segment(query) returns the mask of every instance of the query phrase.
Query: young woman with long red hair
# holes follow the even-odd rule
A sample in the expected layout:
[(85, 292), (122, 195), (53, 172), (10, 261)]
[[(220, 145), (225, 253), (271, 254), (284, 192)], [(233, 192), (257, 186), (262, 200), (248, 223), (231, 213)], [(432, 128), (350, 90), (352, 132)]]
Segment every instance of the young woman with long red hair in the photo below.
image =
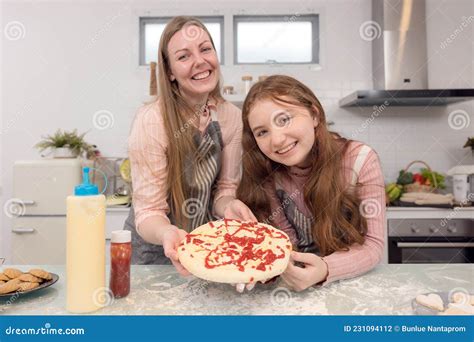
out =
[(226, 211), (226, 217), (268, 222), (288, 233), (294, 246), (290, 264), (281, 277), (295, 290), (303, 290), (316, 284), (326, 284), (335, 280), (357, 276), (372, 269), (381, 259), (384, 246), (384, 231), (385, 201), (384, 182), (379, 160), (374, 150), (360, 142), (346, 139), (328, 130), (324, 110), (313, 92), (303, 84), (291, 77), (276, 75), (263, 80), (252, 87), (243, 105), (243, 173), (236, 200), (231, 201)]

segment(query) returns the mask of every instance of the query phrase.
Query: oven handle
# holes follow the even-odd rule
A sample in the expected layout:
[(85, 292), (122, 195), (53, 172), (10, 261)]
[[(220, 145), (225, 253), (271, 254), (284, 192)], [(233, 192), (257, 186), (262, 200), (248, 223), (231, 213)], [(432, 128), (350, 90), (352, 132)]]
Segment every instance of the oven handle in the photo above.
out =
[(408, 248), (412, 247), (419, 248), (430, 248), (434, 247), (447, 248), (453, 247), (461, 248), (465, 248), (474, 247), (474, 242), (452, 242), (454, 243), (446, 242), (431, 242), (427, 243), (407, 242), (397, 242), (397, 247), (404, 248)]

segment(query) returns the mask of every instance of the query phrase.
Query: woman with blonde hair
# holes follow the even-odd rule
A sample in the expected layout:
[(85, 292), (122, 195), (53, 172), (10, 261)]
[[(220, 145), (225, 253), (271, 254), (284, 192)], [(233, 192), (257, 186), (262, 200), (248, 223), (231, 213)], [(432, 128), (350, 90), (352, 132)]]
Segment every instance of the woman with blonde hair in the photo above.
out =
[(188, 273), (178, 261), (176, 247), (187, 232), (217, 217), (223, 217), (227, 207), (234, 200), (240, 174), (242, 121), (240, 110), (222, 98), (220, 91), (220, 68), (213, 41), (206, 27), (197, 18), (180, 16), (172, 19), (167, 25), (160, 39), (158, 58), (158, 100), (140, 108), (135, 118), (129, 138), (129, 157), (131, 162), (133, 189), (133, 206), (124, 228), (132, 230), (133, 264), (167, 264), (171, 261), (178, 271), (183, 275)]

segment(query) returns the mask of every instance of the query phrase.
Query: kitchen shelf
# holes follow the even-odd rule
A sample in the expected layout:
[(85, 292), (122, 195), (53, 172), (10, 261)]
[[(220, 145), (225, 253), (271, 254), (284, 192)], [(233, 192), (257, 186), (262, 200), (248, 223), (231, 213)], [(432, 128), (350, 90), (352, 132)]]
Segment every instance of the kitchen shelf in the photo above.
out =
[(242, 106), (246, 96), (242, 94), (224, 94), (223, 96), (225, 100), (226, 100), (230, 102), (239, 107), (241, 107)]

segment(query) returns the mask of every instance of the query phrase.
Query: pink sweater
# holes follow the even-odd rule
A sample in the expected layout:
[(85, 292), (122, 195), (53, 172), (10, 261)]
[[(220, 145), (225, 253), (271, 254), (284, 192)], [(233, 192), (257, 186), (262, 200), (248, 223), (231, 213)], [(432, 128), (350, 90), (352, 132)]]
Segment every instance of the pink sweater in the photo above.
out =
[[(338, 251), (322, 258), (328, 264), (328, 278), (322, 285), (341, 279), (354, 277), (369, 271), (379, 263), (382, 257), (384, 246), (385, 212), (385, 199), (384, 180), (379, 160), (376, 152), (371, 149), (361, 167), (356, 181), (363, 184), (359, 191), (362, 202), (361, 206), (366, 208), (366, 216), (368, 227), (364, 245), (353, 244), (348, 251)], [(304, 203), (303, 188), (309, 176), (304, 170), (294, 167), (289, 170), (292, 175), (290, 180), (282, 180), (282, 188), (293, 200), (300, 211), (306, 216), (312, 216)], [(295, 231), (281, 209), (281, 205), (276, 195), (272, 192), (271, 208), (276, 226), (288, 234), (294, 244), (297, 240)], [(351, 183), (354, 172), (352, 168), (363, 144), (358, 142), (351, 142), (344, 157), (344, 173), (348, 183)]]
[[(163, 119), (158, 102), (154, 102), (140, 108), (134, 120), (128, 142), (128, 153), (130, 160), (133, 185), (133, 202), (136, 217), (135, 221), (137, 228), (147, 218), (158, 215), (168, 219), (167, 215), (170, 209), (167, 202), (168, 195), (167, 190), (168, 165), (166, 155), (168, 144), (180, 138), (181, 132), (175, 132), (176, 136), (168, 138), (165, 131)], [(222, 152), (222, 166), (216, 184), (216, 189), (214, 195), (214, 204), (221, 198), (225, 196), (235, 197), (236, 190), (240, 179), (240, 160), (242, 152), (242, 125), (241, 112), (236, 106), (226, 101), (217, 103), (209, 99), (209, 109), (216, 112), (221, 129), (224, 146)], [(205, 111), (195, 124), (203, 132), (211, 121), (211, 114)], [(194, 124), (191, 120), (188, 125)]]

